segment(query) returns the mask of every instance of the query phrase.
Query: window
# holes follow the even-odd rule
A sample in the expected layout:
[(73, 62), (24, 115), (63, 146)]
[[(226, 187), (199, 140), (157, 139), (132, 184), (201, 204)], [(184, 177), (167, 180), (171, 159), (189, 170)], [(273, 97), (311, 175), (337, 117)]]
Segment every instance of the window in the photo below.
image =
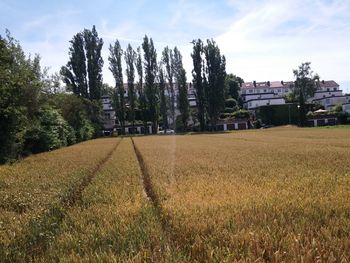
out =
[(250, 88), (249, 93), (253, 93), (253, 90), (251, 89)]
[(334, 88), (332, 89), (335, 91), (338, 89)]
[(328, 89), (327, 87), (327, 91), (330, 91), (329, 87)]
[(265, 90), (264, 88), (264, 92), (267, 92), (266, 88)]
[(330, 99), (326, 99), (326, 104), (330, 104)]
[(281, 91), (281, 89), (278, 89), (277, 92), (280, 93)]

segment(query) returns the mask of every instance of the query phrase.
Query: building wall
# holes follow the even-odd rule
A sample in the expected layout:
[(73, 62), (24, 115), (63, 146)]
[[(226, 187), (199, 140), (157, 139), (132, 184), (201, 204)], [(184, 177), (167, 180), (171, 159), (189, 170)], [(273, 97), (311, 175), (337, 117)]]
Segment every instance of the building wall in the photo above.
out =
[(261, 106), (272, 105), (280, 105), (285, 104), (285, 102), (284, 98), (270, 98), (272, 99), (256, 100), (250, 101), (245, 103), (246, 108), (249, 109), (253, 109)]

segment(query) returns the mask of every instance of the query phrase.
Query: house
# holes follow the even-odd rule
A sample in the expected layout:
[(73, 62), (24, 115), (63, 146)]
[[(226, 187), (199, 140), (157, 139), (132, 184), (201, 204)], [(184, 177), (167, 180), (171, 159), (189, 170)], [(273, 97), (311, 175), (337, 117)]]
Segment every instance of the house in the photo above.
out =
[(321, 115), (323, 114), (319, 115), (318, 115), (308, 118), (307, 122), (307, 126), (312, 127), (323, 126), (327, 126), (336, 125), (338, 121), (338, 120), (337, 116), (330, 114)]
[(103, 134), (108, 135), (109, 135), (112, 133), (113, 133), (116, 122), (116, 113), (112, 106), (112, 101), (111, 96), (107, 95), (105, 95), (101, 97), (103, 108), (103, 113), (102, 117), (103, 125)]
[(217, 121), (216, 128), (217, 131), (238, 130), (244, 130), (249, 128), (248, 121), (247, 119), (234, 118), (230, 118), (228, 119), (220, 119)]
[(124, 128), (124, 133), (122, 132), (122, 128), (118, 123), (115, 127), (115, 131), (119, 134), (117, 135), (126, 134), (152, 134), (152, 123), (148, 122), (146, 125), (146, 127), (144, 127), (143, 123), (139, 122), (135, 122), (134, 127), (129, 123), (126, 124)]
[(240, 94), (243, 100), (243, 107), (249, 110), (254, 110), (262, 106), (273, 105), (281, 105), (286, 103), (283, 96), (289, 94), (292, 90), (292, 86), (293, 82), (275, 81), (271, 82), (269, 81), (263, 82), (258, 82), (255, 81), (251, 82), (246, 82), (242, 84)]
[(350, 94), (343, 94), (343, 91), (339, 89), (339, 85), (333, 80), (326, 81), (322, 80), (319, 84), (319, 86), (313, 97), (308, 99), (309, 102), (317, 102), (324, 106), (325, 110), (332, 110), (335, 106), (337, 104), (341, 104), (343, 107), (343, 111), (349, 112), (350, 114), (350, 106), (349, 108), (350, 100)]

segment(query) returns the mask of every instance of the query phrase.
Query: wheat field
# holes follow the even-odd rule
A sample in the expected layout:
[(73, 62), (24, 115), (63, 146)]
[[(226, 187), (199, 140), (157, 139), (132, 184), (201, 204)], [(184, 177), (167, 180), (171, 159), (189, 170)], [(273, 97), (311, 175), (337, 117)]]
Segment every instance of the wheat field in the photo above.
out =
[(0, 257), (6, 262), (21, 261), (50, 262), (55, 261), (70, 262), (263, 262), (349, 262), (350, 255), (350, 128), (319, 128), (305, 129), (284, 127), (280, 128), (236, 132), (188, 135), (153, 136), (113, 139), (99, 139), (63, 149), (30, 157), (13, 165), (0, 166)]

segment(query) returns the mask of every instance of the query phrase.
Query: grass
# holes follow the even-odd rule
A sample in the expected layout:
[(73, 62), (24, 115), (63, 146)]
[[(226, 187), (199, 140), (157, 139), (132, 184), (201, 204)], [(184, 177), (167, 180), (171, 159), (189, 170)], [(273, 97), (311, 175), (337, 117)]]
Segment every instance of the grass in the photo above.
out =
[[(262, 262), (346, 262), (350, 260), (350, 170), (349, 166), (350, 146), (349, 132), (344, 128), (321, 129), (305, 129), (287, 127), (229, 133), (173, 136), (151, 136), (119, 139), (97, 140), (52, 152), (31, 157), (12, 166), (0, 166), (0, 195), (1, 199), (0, 216), (2, 259), (18, 261), (28, 260), (43, 262), (57, 261), (70, 262), (92, 261), (113, 262)], [(63, 196), (76, 196), (72, 193), (80, 193), (73, 203), (65, 203)], [(29, 249), (23, 249), (29, 241)]]

